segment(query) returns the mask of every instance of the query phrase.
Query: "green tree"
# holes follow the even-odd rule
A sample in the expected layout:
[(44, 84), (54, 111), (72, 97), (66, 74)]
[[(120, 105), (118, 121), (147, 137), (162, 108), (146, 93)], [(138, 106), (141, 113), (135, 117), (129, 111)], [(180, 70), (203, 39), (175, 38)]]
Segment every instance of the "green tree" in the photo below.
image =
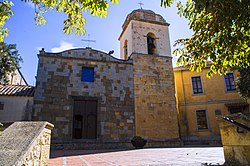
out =
[[(211, 61), (210, 71), (206, 75), (210, 77), (213, 73), (218, 73), (220, 74), (225, 73), (232, 67), (247, 68), (250, 64), (250, 4), (249, 0), (229, 0), (225, 1), (219, 0), (189, 0), (184, 4), (177, 2), (178, 12), (180, 16), (184, 16), (189, 22), (189, 26), (193, 33), (192, 38), (181, 39), (177, 40), (175, 44), (178, 48), (173, 52), (177, 55), (181, 55), (178, 59), (177, 64), (186, 65), (190, 66), (190, 70), (195, 71), (200, 71), (207, 66), (207, 62)], [(163, 6), (170, 6), (173, 2), (173, 0), (161, 0)]]
[(250, 67), (246, 68), (243, 68), (239, 69), (240, 75), (236, 80), (235, 82), (236, 84), (237, 89), (239, 89), (239, 92), (242, 98), (246, 98), (244, 99), (250, 98)]
[(10, 0), (10, 2), (6, 0), (2, 1), (4, 2), (0, 2), (0, 42), (3, 42), (4, 38), (4, 37), (8, 35), (8, 29), (4, 27), (5, 24), (7, 20), (8, 19), (13, 15), (13, 11), (11, 10), (11, 6), (13, 6), (13, 4)]
[(9, 82), (8, 77), (8, 75), (12, 73), (18, 68), (19, 68), (19, 63), (22, 62), (22, 59), (18, 53), (17, 49), (15, 44), (6, 44), (2, 42), (1, 44), (0, 42), (0, 83), (2, 84), (6, 84)]

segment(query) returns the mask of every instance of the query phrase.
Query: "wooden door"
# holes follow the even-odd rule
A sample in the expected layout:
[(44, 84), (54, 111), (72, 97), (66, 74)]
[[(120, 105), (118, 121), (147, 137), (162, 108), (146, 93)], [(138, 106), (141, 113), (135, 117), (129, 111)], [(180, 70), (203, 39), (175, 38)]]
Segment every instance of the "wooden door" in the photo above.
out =
[(81, 115), (75, 115), (74, 118), (74, 138), (79, 139), (83, 138), (82, 137), (82, 133), (83, 121), (83, 116)]
[[(75, 100), (74, 103), (74, 117), (73, 134), (73, 138), (78, 139), (82, 139), (80, 138), (87, 139), (95, 139), (97, 136), (97, 101), (93, 100)], [(79, 127), (80, 125), (81, 123), (81, 127)]]

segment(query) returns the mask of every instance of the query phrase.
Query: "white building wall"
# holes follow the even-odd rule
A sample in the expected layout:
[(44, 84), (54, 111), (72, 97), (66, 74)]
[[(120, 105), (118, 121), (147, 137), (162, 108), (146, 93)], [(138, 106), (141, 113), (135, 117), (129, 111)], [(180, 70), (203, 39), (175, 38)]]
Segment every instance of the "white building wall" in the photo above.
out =
[(27, 85), (24, 79), (18, 70), (15, 70), (15, 72), (8, 75), (9, 84), (14, 85)]
[(148, 54), (147, 41), (147, 34), (149, 33), (153, 33), (156, 37), (156, 54), (162, 56), (171, 56), (171, 49), (170, 44), (169, 29), (167, 25), (155, 24), (154, 23), (131, 20), (125, 31), (123, 33), (120, 39), (120, 49), (121, 59), (125, 58), (124, 57), (124, 53), (123, 49), (124, 43), (127, 38), (128, 42), (128, 55), (131, 55), (132, 53), (147, 54)]
[(130, 22), (127, 27), (120, 39), (120, 59), (125, 59), (124, 54), (124, 45), (126, 39), (128, 41), (127, 45), (128, 53), (128, 58), (132, 53), (132, 29), (131, 22)]
[(23, 120), (30, 120), (31, 116), (33, 101), (33, 97), (24, 97), (6, 96), (0, 96), (0, 103), (3, 104), (4, 104), (3, 109), (4, 110), (0, 110), (0, 122), (11, 122)]

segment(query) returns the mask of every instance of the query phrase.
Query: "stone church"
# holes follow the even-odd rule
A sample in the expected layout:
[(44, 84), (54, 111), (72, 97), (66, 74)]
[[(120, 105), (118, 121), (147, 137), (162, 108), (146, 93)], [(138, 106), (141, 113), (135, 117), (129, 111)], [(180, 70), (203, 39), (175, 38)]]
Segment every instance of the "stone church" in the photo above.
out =
[(120, 44), (120, 60), (107, 53), (89, 48), (82, 48), (69, 50), (58, 53), (49, 53), (42, 49), (38, 55), (39, 60), (38, 64), (37, 79), (34, 100), (34, 106), (33, 119), (47, 121), (53, 123), (55, 127), (52, 132), (52, 142), (54, 146), (65, 148), (92, 148), (131, 147), (130, 141), (133, 136), (141, 136), (149, 141), (147, 147), (179, 146), (180, 142), (179, 131), (176, 108), (174, 81), (169, 35), (169, 25), (161, 15), (157, 14), (150, 10), (137, 9), (131, 12), (127, 17), (122, 27), (122, 31), (119, 38)]

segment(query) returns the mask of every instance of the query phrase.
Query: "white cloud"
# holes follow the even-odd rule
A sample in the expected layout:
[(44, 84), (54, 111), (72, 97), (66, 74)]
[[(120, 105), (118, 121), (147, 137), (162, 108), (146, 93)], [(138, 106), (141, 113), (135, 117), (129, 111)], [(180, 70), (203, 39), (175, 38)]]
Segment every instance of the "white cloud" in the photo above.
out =
[(51, 52), (56, 53), (56, 52), (60, 52), (66, 50), (75, 48), (77, 48), (73, 46), (73, 43), (69, 43), (64, 41), (62, 41), (61, 40), (60, 45), (59, 47), (55, 47), (51, 49)]

